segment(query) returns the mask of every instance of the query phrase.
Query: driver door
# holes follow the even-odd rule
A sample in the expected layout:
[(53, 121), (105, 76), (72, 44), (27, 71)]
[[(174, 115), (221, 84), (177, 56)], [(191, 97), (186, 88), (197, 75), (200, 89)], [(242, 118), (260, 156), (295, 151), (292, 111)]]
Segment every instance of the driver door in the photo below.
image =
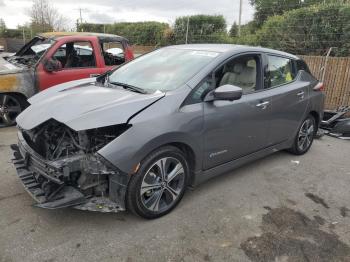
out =
[[(70, 81), (86, 78), (97, 76), (105, 71), (104, 69), (97, 65), (95, 48), (90, 41), (76, 41), (72, 42), (67, 42), (53, 47), (54, 50), (50, 52), (44, 60), (39, 64), (37, 72), (39, 83), (39, 90), (41, 91), (47, 88)], [(60, 69), (52, 72), (45, 70), (45, 63), (48, 59), (52, 59), (60, 65)]]
[(225, 84), (229, 84), (241, 87), (243, 90), (243, 95), (240, 100), (230, 101), (222, 101), (218, 100), (210, 102), (204, 102), (204, 147), (205, 149), (203, 169), (208, 169), (256, 152), (268, 146), (267, 142), (270, 119), (269, 118), (271, 110), (270, 105), (270, 97), (267, 92), (263, 92), (263, 84), (262, 59), (260, 54), (250, 54), (242, 56), (236, 57), (230, 60), (218, 68), (214, 73), (215, 88)]

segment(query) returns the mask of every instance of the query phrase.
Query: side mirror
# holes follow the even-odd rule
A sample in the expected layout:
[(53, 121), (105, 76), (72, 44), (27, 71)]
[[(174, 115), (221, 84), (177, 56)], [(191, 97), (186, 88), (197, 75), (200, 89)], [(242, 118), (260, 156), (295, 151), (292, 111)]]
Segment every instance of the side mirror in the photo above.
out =
[(219, 87), (214, 90), (213, 90), (207, 94), (204, 100), (205, 101), (207, 102), (217, 100), (226, 100), (231, 101), (240, 99), (242, 96), (243, 92), (242, 88), (232, 85), (227, 84)]
[(62, 70), (62, 65), (60, 61), (55, 59), (50, 58), (46, 60), (43, 65), (45, 71), (50, 72), (50, 73), (56, 71), (58, 71)]

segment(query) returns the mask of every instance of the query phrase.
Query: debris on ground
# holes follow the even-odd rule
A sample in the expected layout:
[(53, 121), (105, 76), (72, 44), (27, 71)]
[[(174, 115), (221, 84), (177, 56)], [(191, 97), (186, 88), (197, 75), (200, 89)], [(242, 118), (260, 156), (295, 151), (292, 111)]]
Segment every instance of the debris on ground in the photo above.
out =
[(317, 130), (317, 132), (315, 136), (316, 139), (320, 139), (321, 138), (326, 134), (328, 133), (324, 130), (320, 128)]
[(316, 195), (311, 193), (305, 193), (305, 196), (312, 200), (314, 202), (318, 204), (320, 204), (326, 208), (328, 209), (329, 208), (328, 204), (324, 201), (325, 200)]
[(324, 129), (325, 134), (342, 139), (346, 139), (346, 140), (350, 139), (350, 118), (345, 116), (350, 112), (350, 106), (342, 106), (334, 110), (325, 110), (323, 119), (321, 122), (321, 129)]
[(291, 163), (298, 165), (300, 164), (300, 161), (296, 160), (291, 160)]
[(268, 213), (263, 215), (261, 228), (263, 232), (262, 236), (248, 238), (245, 242), (241, 243), (241, 247), (250, 260), (256, 262), (280, 261), (297, 262), (309, 262), (313, 261), (318, 262), (341, 261), (343, 262), (350, 261), (350, 247), (339, 239), (339, 237), (333, 232), (329, 233), (320, 229), (320, 221), (326, 222), (323, 218), (319, 217), (313, 220), (300, 212), (284, 207), (271, 209)]

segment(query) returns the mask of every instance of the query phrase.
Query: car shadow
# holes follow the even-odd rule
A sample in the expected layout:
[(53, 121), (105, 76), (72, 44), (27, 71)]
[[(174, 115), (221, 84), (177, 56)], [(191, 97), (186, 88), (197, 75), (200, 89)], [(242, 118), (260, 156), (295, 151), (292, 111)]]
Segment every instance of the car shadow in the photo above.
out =
[(291, 156), (288, 152), (283, 151), (279, 151), (267, 156), (249, 163), (247, 163), (237, 168), (221, 174), (210, 179), (190, 189), (185, 195), (182, 201), (186, 202), (191, 201), (195, 201), (196, 195), (203, 191), (209, 192), (215, 189), (221, 185), (229, 183), (234, 183), (234, 179), (235, 180), (241, 177), (249, 175), (250, 171), (254, 170), (258, 167), (267, 164), (273, 160), (275, 161), (279, 159), (285, 159)]

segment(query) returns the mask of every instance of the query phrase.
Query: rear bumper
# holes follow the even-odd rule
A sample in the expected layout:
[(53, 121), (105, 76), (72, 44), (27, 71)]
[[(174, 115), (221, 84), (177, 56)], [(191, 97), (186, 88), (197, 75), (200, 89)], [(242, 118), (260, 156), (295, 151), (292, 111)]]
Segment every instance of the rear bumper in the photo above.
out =
[[(62, 167), (58, 163), (46, 161), (30, 148), (20, 132), (18, 132), (18, 145), (11, 145), (14, 157), (12, 161), (16, 169), (17, 175), (25, 189), (36, 202), (35, 206), (43, 208), (52, 209), (71, 207), (82, 210), (105, 212), (117, 212), (125, 210), (123, 201), (125, 196), (121, 194), (117, 197), (121, 198), (114, 197), (115, 200), (119, 200), (123, 204), (118, 204), (119, 201), (112, 201), (109, 197), (101, 196), (92, 196), (94, 195), (85, 196), (82, 191), (77, 188), (67, 184), (61, 178), (62, 172)], [(110, 180), (114, 182), (108, 183), (113, 186), (113, 191), (124, 192), (126, 187), (115, 183), (113, 176)], [(54, 190), (48, 190), (48, 185), (54, 186)], [(79, 157), (77, 157), (76, 161), (80, 161)], [(115, 194), (110, 195), (115, 196)]]

